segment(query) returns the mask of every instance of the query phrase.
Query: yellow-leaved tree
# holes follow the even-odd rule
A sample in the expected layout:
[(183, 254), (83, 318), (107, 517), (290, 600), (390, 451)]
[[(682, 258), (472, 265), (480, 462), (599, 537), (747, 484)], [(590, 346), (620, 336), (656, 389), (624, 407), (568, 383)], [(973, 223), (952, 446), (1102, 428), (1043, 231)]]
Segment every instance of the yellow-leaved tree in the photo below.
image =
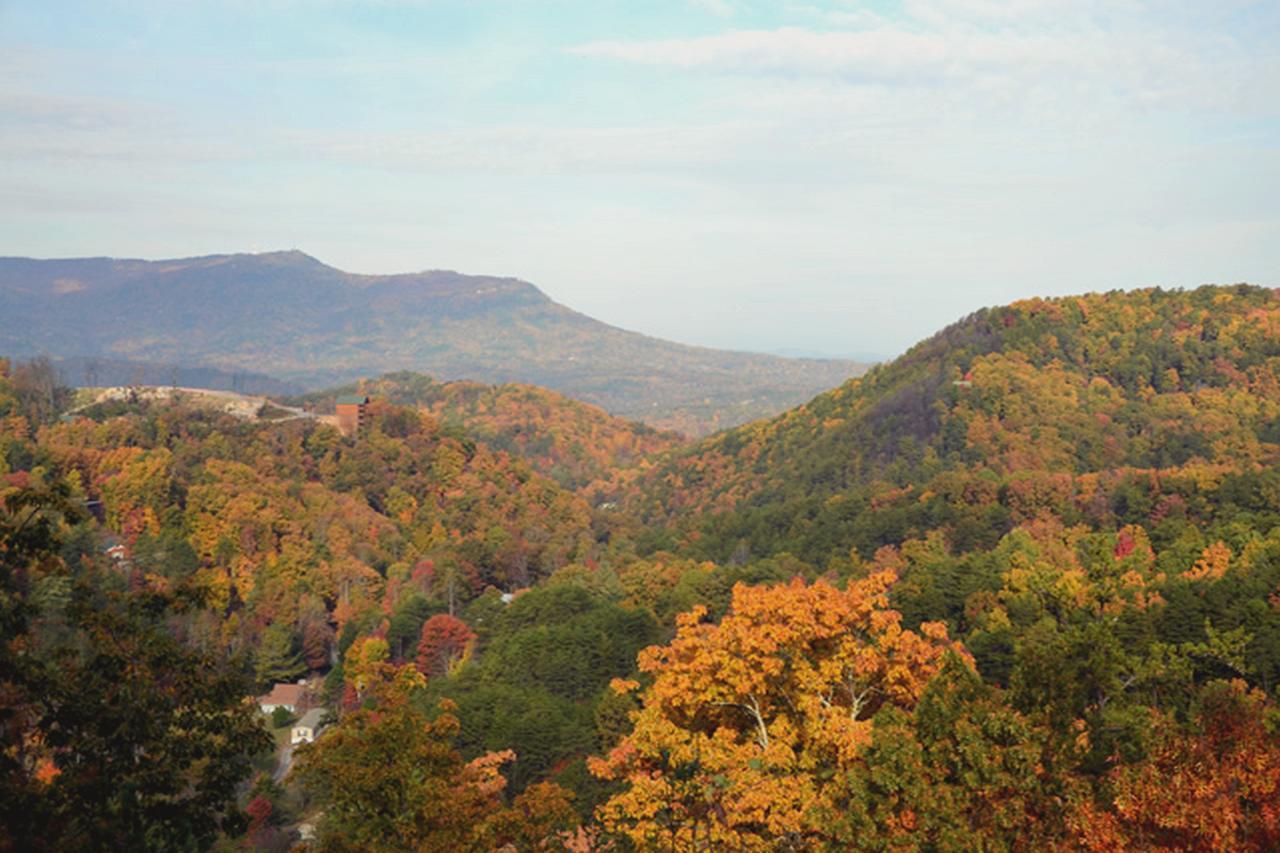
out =
[[(640, 670), (653, 676), (652, 684), (642, 692), (633, 732), (606, 757), (591, 760), (594, 774), (623, 783), (623, 790), (601, 806), (598, 815), (606, 832), (626, 837), (643, 849), (771, 849), (822, 844), (824, 817), (838, 806), (841, 773), (853, 767), (871, 738), (872, 718), (885, 704), (911, 709), (949, 650), (968, 656), (939, 623), (925, 623), (919, 633), (902, 629), (900, 614), (888, 608), (887, 593), (896, 576), (892, 571), (881, 571), (841, 589), (822, 581), (809, 585), (800, 580), (772, 587), (735, 586), (730, 611), (719, 624), (704, 623), (705, 609), (699, 607), (679, 617), (677, 634), (669, 646), (648, 648), (639, 655)], [(635, 683), (615, 682), (615, 690), (635, 689)]]

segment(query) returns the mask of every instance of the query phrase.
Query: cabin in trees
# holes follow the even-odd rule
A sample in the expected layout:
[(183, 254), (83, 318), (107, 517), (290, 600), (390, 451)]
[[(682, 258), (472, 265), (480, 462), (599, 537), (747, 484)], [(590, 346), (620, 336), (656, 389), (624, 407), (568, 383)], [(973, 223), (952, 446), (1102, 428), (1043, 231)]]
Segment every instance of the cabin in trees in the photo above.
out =
[(326, 711), (320, 708), (313, 708), (305, 713), (293, 726), (291, 730), (291, 744), (311, 743), (319, 733), (322, 727), (322, 720)]
[(130, 568), (130, 561), (127, 547), (124, 544), (117, 541), (104, 548), (103, 553), (112, 563), (116, 567), (120, 569), (126, 569)]
[(282, 707), (294, 714), (302, 704), (306, 688), (305, 683), (275, 683), (270, 692), (262, 696), (258, 697), (256, 701), (263, 713), (270, 714), (278, 707)]
[(338, 397), (336, 403), (336, 424), (339, 430), (346, 436), (354, 436), (364, 427), (367, 415), (368, 397), (363, 395), (345, 395)]

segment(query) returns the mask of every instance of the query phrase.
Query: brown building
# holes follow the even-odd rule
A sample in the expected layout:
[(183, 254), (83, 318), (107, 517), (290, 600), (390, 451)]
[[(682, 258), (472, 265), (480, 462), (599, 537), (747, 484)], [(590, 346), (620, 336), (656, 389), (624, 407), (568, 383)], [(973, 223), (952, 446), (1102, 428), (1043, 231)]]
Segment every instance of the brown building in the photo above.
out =
[(366, 420), (366, 414), (369, 397), (361, 395), (343, 395), (336, 400), (336, 421), (338, 429), (346, 436), (354, 436), (364, 427)]
[(307, 689), (305, 683), (287, 683), (279, 682), (272, 685), (271, 691), (255, 700), (263, 712), (268, 714), (272, 712), (278, 707), (283, 707), (291, 713), (296, 713), (302, 706)]

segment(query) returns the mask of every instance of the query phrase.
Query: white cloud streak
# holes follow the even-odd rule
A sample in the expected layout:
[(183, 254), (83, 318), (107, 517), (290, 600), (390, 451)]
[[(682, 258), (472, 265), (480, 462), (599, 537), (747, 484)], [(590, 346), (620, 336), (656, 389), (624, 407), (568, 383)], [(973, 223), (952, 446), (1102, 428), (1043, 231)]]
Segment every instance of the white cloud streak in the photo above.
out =
[(1135, 108), (1161, 107), (1228, 110), (1273, 115), (1280, 113), (1280, 101), (1264, 94), (1280, 82), (1280, 60), (1262, 35), (1252, 44), (1207, 25), (1182, 4), (1169, 4), (1165, 14), (1140, 13), (1142, 4), (1129, 0), (1104, 4), (1089, 0), (907, 0), (904, 16), (892, 19), (859, 8), (795, 7), (796, 13), (825, 22), (828, 28), (741, 29), (696, 37), (643, 40), (598, 40), (569, 48), (571, 55), (695, 73), (780, 79), (835, 80), (844, 85), (947, 86), (958, 95), (1005, 97), (1018, 91), (1035, 100), (1047, 95), (1059, 103), (1074, 99), (1087, 109), (1090, 100), (1125, 101)]
[(570, 49), (577, 55), (609, 58), (651, 65), (730, 72), (857, 76), (888, 78), (924, 76), (946, 76), (1008, 66), (1032, 67), (1074, 64), (1091, 51), (1089, 44), (1067, 39), (1030, 36), (1005, 36), (974, 33), (966, 35), (913, 32), (899, 28), (852, 32), (817, 32), (796, 27), (771, 30), (749, 30), (689, 39), (673, 39), (641, 42), (599, 41)]

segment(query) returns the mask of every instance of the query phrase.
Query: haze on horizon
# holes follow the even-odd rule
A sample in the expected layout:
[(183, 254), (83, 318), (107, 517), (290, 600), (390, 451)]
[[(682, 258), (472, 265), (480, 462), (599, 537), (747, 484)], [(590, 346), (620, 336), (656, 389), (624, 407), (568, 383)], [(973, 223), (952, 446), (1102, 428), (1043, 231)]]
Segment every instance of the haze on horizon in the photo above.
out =
[(891, 355), (977, 307), (1033, 296), (1156, 285), (1280, 281), (1280, 4), (1239, 0), (905, 0), (898, 2), (781, 3), (723, 0), (622, 3), (282, 0), (47, 0), (37, 4), (0, 0), (0, 254), (48, 257), (99, 255), (157, 258), (296, 248), (347, 271), (370, 273), (438, 268), (525, 278), (565, 305), (619, 326), (688, 343), (738, 349)]

